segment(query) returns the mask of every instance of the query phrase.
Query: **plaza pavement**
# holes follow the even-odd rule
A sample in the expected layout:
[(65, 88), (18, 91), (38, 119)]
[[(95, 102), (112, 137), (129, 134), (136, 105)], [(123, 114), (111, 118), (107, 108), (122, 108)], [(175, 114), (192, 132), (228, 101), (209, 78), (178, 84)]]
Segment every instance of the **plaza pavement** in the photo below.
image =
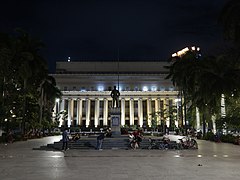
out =
[(240, 180), (240, 146), (230, 144), (210, 142), (199, 140), (199, 150), (148, 150), (144, 149), (132, 150), (105, 150), (101, 151), (93, 150), (69, 150), (64, 152), (38, 148), (45, 145), (60, 140), (60, 136), (31, 140), (5, 145), (0, 143), (0, 180), (49, 180), (53, 179), (66, 180), (116, 180), (187, 180), (204, 180), (208, 179), (213, 180)]

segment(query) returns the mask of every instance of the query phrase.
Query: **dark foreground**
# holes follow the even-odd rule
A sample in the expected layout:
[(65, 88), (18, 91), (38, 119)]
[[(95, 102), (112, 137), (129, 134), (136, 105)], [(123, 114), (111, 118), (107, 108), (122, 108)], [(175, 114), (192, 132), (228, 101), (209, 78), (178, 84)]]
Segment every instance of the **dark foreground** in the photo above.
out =
[(240, 180), (240, 146), (229, 144), (208, 142), (206, 141), (198, 141), (199, 145), (199, 150), (148, 150), (144, 149), (138, 150), (105, 150), (101, 151), (93, 150), (69, 150), (65, 152), (50, 150), (52, 149), (39, 149), (39, 147), (60, 140), (60, 136), (56, 137), (49, 137), (10, 144), (6, 145), (0, 143), (0, 180), (33, 180), (68, 179), (89, 180), (96, 179), (113, 180), (132, 180), (136, 179), (143, 180), (176, 180), (184, 180), (188, 179), (197, 180), (207, 180), (205, 179), (218, 180), (225, 179), (232, 180)]

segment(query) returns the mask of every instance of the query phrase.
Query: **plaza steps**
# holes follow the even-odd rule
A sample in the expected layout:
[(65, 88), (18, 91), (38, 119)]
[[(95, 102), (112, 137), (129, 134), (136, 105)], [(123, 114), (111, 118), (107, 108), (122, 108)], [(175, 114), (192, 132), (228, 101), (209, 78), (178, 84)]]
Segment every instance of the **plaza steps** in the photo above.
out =
[[(102, 148), (105, 149), (129, 149), (129, 138), (125, 136), (121, 136), (123, 137), (109, 138), (105, 138), (103, 142)], [(78, 141), (72, 142), (74, 141), (70, 141), (67, 146), (71, 149), (79, 149), (84, 150), (91, 149), (95, 149), (96, 147), (97, 142), (96, 137), (91, 137), (87, 138), (82, 138)], [(60, 140), (59, 142), (55, 142), (52, 144), (48, 144), (47, 147), (59, 150), (61, 150), (62, 146), (62, 142)], [(149, 144), (148, 139), (143, 139), (143, 141), (141, 143), (141, 148), (143, 148), (143, 149), (147, 148)]]

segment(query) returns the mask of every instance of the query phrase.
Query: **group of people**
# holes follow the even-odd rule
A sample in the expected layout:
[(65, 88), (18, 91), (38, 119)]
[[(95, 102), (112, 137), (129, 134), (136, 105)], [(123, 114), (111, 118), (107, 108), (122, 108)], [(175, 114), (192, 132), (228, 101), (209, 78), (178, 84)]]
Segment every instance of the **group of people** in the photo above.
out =
[(81, 136), (80, 138), (80, 133), (75, 133), (74, 136), (73, 134), (71, 139), (70, 139), (68, 134), (68, 130), (67, 128), (63, 131), (62, 136), (62, 150), (67, 151), (65, 150), (69, 149), (68, 147), (68, 143), (70, 140), (75, 142), (79, 140), (80, 140)]
[(96, 149), (98, 150), (102, 150), (102, 146), (104, 138), (107, 137), (112, 137), (112, 133), (111, 128), (107, 128), (105, 133), (99, 133), (101, 134), (97, 136), (97, 142)]
[(140, 147), (140, 144), (143, 138), (142, 131), (141, 131), (137, 129), (138, 130), (136, 130), (132, 133), (129, 134), (130, 147), (135, 150), (136, 149)]
[[(68, 146), (69, 141), (75, 141), (73, 142), (79, 141), (81, 137), (80, 138), (80, 133), (75, 133), (74, 136), (73, 134), (71, 139), (70, 139), (68, 134), (68, 130), (66, 127), (65, 129), (62, 133), (62, 150), (65, 151), (70, 148)], [(112, 135), (111, 128), (107, 128), (106, 132), (104, 132), (100, 133), (97, 137), (97, 142), (96, 149), (98, 150), (102, 150), (102, 146), (104, 138), (107, 137), (112, 137)]]

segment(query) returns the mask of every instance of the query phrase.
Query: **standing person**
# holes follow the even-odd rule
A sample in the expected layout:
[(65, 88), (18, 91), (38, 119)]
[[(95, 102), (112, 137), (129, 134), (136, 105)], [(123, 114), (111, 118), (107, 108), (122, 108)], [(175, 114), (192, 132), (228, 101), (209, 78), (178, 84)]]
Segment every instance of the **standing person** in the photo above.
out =
[(69, 150), (68, 145), (69, 138), (68, 135), (67, 128), (63, 131), (62, 136), (62, 142), (63, 142), (62, 146), (62, 150), (65, 150), (65, 152), (68, 148)]
[(102, 150), (102, 144), (105, 137), (104, 133), (102, 133), (98, 136), (97, 137), (97, 150)]
[(9, 143), (13, 143), (13, 131), (11, 130), (10, 129), (7, 136), (8, 142)]

